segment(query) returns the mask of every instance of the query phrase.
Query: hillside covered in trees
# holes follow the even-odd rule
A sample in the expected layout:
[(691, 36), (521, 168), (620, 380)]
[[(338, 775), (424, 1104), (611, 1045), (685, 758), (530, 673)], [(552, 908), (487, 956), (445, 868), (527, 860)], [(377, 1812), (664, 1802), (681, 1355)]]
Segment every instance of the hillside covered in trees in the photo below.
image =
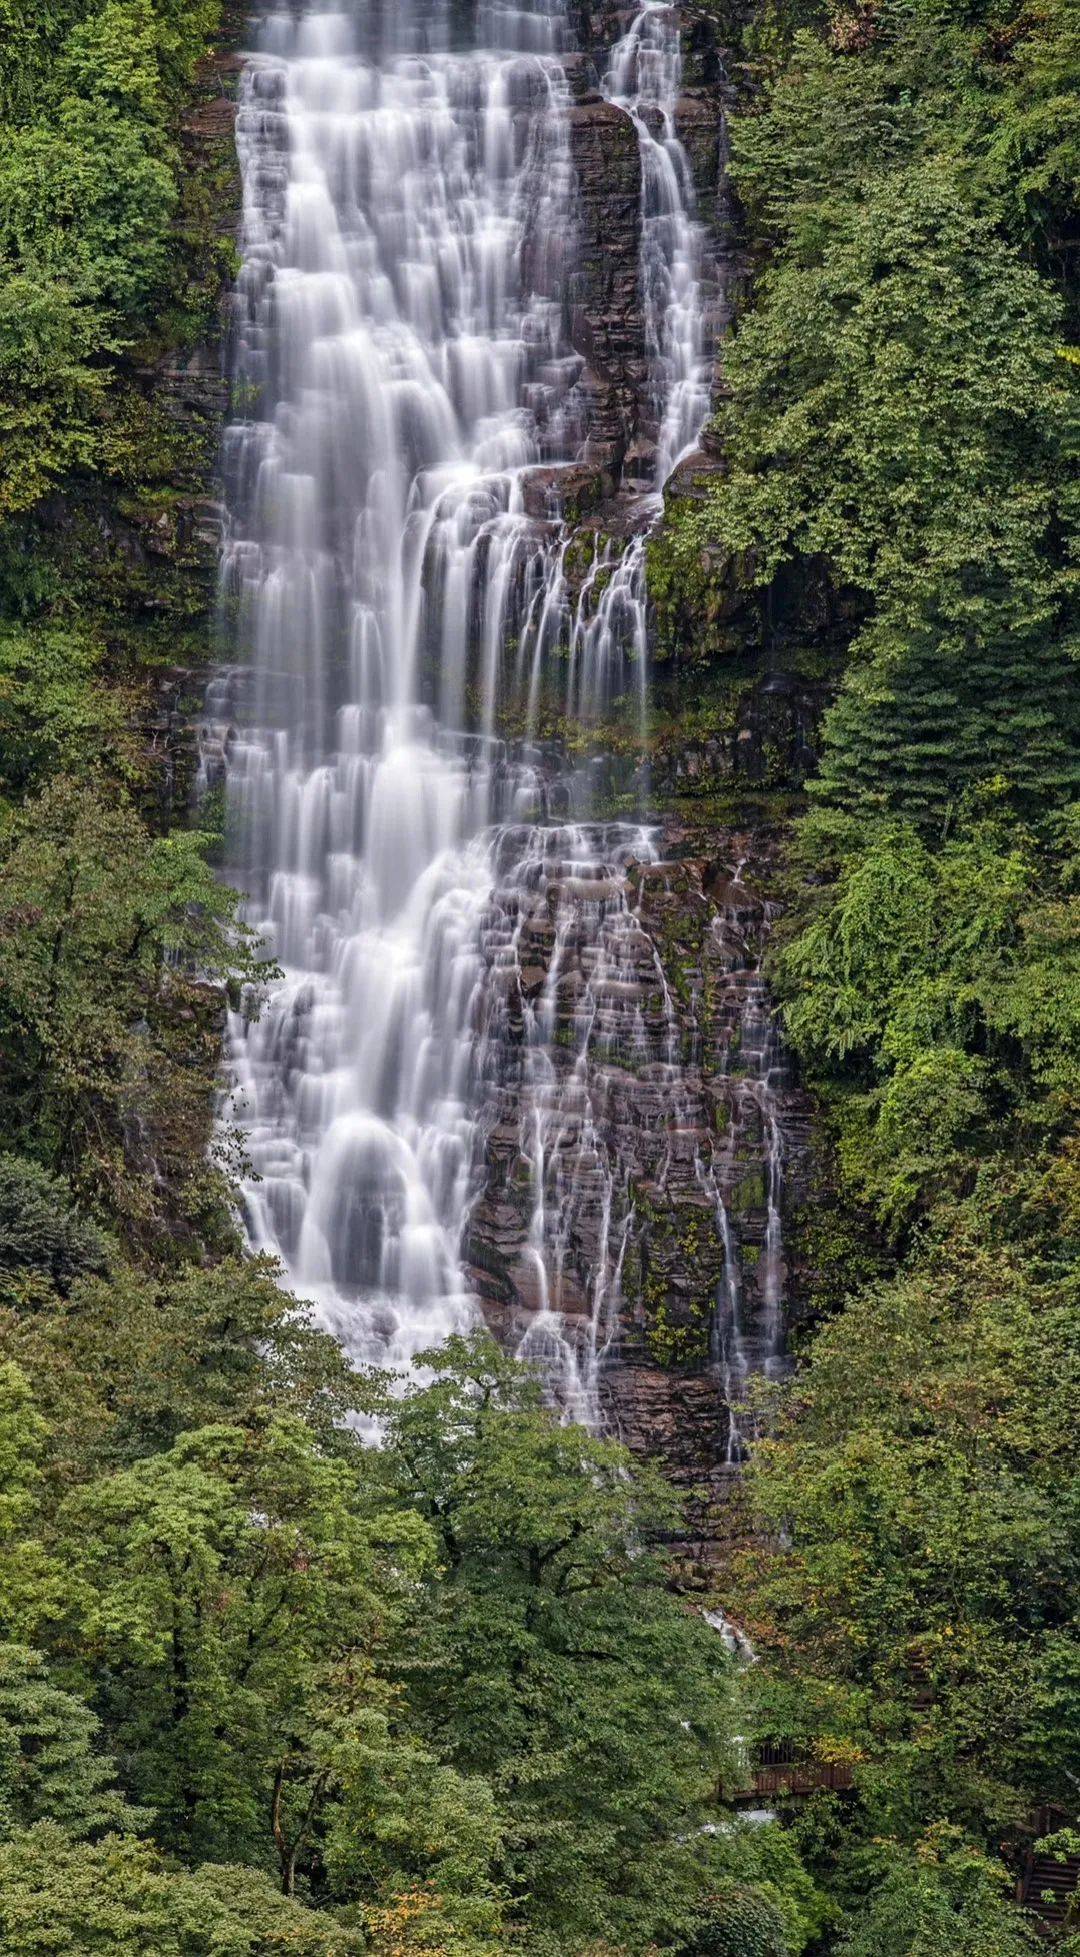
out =
[[(480, 1332), (429, 1355), (424, 1385), (359, 1372), (244, 1244), (232, 1201), (241, 1141), (213, 1124), (224, 1005), (274, 977), (224, 881), (214, 796), (194, 820), (154, 703), (211, 661), (213, 600), (197, 538), (220, 430), (161, 383), (219, 329), (235, 262), (231, 149), (210, 120), (244, 30), (210, 0), (0, 0), (0, 1868), (0, 1957), (352, 1957), (495, 1957), (961, 1957), (1080, 1952), (1080, 1904), (1040, 1930), (1013, 1892), (1036, 1839), (1068, 1874), (1080, 1852), (1080, 995), (1076, 656), (1080, 635), (1080, 11), (1071, 0), (715, 0), (732, 86), (729, 171), (752, 277), (725, 349), (712, 487), (665, 518), (664, 566), (693, 595), (774, 593), (803, 572), (827, 595), (830, 660), (813, 774), (784, 800), (783, 901), (768, 977), (824, 1136), (831, 1176), (791, 1378), (749, 1384), (757, 1441), (726, 1512), (706, 1597), (672, 1561), (680, 1505), (654, 1465), (554, 1414), (534, 1376)], [(746, 1805), (755, 1746), (766, 1740), (839, 1777), (765, 1816)], [(732, 1657), (702, 1602), (745, 1629), (754, 1660)]]
[(1077, 930), (1076, 835), (1077, 468), (1080, 293), (1080, 21), (1072, 7), (913, 4), (775, 10), (756, 29), (765, 89), (735, 129), (735, 176), (761, 256), (753, 307), (731, 343), (722, 433), (730, 469), (700, 522), (763, 581), (790, 561), (819, 560), (858, 618), (790, 853), (791, 910), (775, 969), (789, 1032), (828, 1114), (841, 1186), (886, 1268), (852, 1247), (828, 1279), (848, 1296), (805, 1340), (802, 1365), (752, 1463), (747, 1501), (784, 1541), (746, 1553), (739, 1578), (781, 1730), (803, 1734), (820, 1757), (854, 1761), (857, 1802), (825, 1801), (797, 1824), (809, 1858), (865, 1915), (842, 1948), (915, 1952), (1012, 1949), (1020, 1930), (996, 1931), (980, 1915), (998, 1853), (1013, 1862), (1039, 1808), (1076, 1813), (1077, 1539), (1069, 1516), (1077, 1469)]

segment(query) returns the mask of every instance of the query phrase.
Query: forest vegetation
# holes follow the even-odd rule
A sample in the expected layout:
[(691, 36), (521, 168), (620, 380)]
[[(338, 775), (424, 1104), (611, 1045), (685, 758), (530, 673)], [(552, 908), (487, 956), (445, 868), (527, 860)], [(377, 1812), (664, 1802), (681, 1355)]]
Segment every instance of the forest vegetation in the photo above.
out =
[(735, 1575), (777, 1730), (854, 1769), (856, 1798), (819, 1796), (793, 1826), (807, 1861), (845, 1913), (839, 1948), (929, 1953), (1022, 1948), (1024, 1931), (994, 1903), (1040, 1809), (1077, 1814), (1078, 1552), (1077, 1266), (1080, 989), (1077, 851), (1078, 450), (1080, 390), (1080, 14), (1066, 4), (870, 0), (855, 7), (772, 6), (752, 30), (762, 86), (733, 131), (733, 169), (758, 257), (754, 302), (730, 345), (721, 425), (728, 471), (684, 545), (720, 538), (756, 584), (787, 564), (819, 565), (857, 623), (821, 733), (819, 765), (790, 844), (788, 915), (774, 967), (789, 1035), (824, 1108), (848, 1214), (864, 1217), (828, 1287), (845, 1302), (803, 1337), (802, 1366), (772, 1409), (745, 1495), (769, 1546), (747, 1550)]
[[(1080, 11), (1071, 0), (775, 0), (724, 19), (744, 77), (730, 152), (755, 278), (727, 353), (723, 476), (706, 502), (674, 519), (675, 557), (715, 551), (749, 590), (800, 564), (820, 570), (853, 629), (821, 732), (819, 766), (790, 837), (774, 978), (790, 1039), (823, 1112), (843, 1227), (792, 1382), (765, 1395), (721, 1599), (755, 1641), (757, 1664), (740, 1669), (670, 1577), (675, 1497), (621, 1446), (557, 1424), (528, 1374), (479, 1336), (431, 1355), (431, 1383), (408, 1391), (356, 1374), (237, 1238), (228, 1137), (208, 1151), (223, 994), (266, 974), (213, 867), (215, 836), (167, 820), (143, 723), (148, 684), (199, 639), (205, 603), (180, 565), (151, 603), (145, 566), (116, 539), (200, 465), (146, 376), (208, 327), (234, 260), (181, 153), (181, 119), (221, 25), (214, 0), (0, 0), (0, 1837), (0, 1957), (352, 1957), (687, 1953), (687, 1957), (1014, 1957), (1039, 1945), (1011, 1889), (1039, 1810), (1056, 1809), (1063, 1856), (1080, 1812), (1080, 1232), (1077, 650), (1080, 640)], [(729, 1803), (755, 1733), (850, 1768), (854, 1784), (758, 1826)], [(383, 1446), (367, 1446), (348, 1412), (382, 1420)], [(1056, 1947), (1080, 1952), (1080, 1917)]]

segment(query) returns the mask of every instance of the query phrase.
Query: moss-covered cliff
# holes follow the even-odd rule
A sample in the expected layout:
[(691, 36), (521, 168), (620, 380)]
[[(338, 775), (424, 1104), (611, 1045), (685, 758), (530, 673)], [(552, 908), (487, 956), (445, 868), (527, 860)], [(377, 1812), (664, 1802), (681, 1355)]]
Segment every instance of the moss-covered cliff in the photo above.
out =
[(231, 112), (237, 21), (212, 7), (178, 8), (115, 4), (16, 9), (4, 67), (4, 141), (0, 169), (0, 350), (4, 427), (0, 482), (0, 871), (3, 881), (0, 1138), (72, 1180), (97, 1215), (165, 1259), (201, 1237), (230, 1240), (223, 1185), (206, 1163), (221, 1018), (219, 999), (201, 984), (247, 964), (247, 952), (225, 942), (232, 902), (217, 891), (197, 838), (166, 833), (187, 816), (194, 747), (190, 726), (210, 652), (218, 535), (217, 466), (226, 391), (220, 352), (239, 192)]
[(187, 808), (191, 747), (182, 730), (203, 682), (185, 682), (182, 669), (206, 667), (220, 528), (216, 473), (227, 391), (221, 353), (239, 199), (232, 117), (238, 19), (211, 6), (179, 11), (72, 7), (25, 26), (25, 56), (12, 64), (0, 191), (0, 262), (7, 262), (7, 312), (0, 325), (6, 423), (0, 494), (0, 656), (13, 704), (7, 793), (27, 786), (26, 731), (33, 722), (57, 766), (92, 760), (117, 776), (157, 825)]

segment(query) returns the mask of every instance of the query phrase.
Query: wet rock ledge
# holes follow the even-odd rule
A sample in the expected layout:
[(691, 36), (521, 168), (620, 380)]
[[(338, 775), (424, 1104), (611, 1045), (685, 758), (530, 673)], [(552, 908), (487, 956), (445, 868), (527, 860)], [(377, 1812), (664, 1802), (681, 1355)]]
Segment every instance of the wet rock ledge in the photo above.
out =
[(620, 837), (616, 870), (591, 860), (587, 830), (575, 849), (564, 839), (523, 873), (512, 852), (493, 901), (485, 936), (495, 1002), (485, 1036), (485, 1189), (469, 1221), (469, 1273), (490, 1325), (506, 1344), (537, 1359), (570, 1411), (599, 1417), (638, 1450), (658, 1458), (684, 1487), (716, 1496), (741, 1457), (745, 1436), (732, 1409), (751, 1370), (783, 1371), (785, 1321), (798, 1306), (800, 1212), (810, 1177), (810, 1109), (784, 1054), (760, 966), (775, 910), (768, 894), (775, 838), (668, 817), (655, 838), (656, 861), (631, 827)]

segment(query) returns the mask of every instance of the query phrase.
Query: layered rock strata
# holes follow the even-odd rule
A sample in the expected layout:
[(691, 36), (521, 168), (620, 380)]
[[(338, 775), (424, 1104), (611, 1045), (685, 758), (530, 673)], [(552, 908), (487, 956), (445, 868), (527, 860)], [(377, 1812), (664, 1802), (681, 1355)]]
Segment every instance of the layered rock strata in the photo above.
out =
[(484, 1191), (472, 1211), (466, 1243), (469, 1272), (489, 1322), (504, 1342), (538, 1360), (568, 1412), (601, 1421), (639, 1449), (661, 1458), (684, 1486), (717, 1489), (742, 1457), (751, 1419), (736, 1408), (753, 1373), (783, 1371), (784, 1315), (793, 1303), (798, 1210), (807, 1189), (809, 1109), (784, 1056), (760, 967), (774, 912), (766, 892), (770, 861), (761, 835), (667, 821), (656, 831), (554, 833), (525, 847), (512, 835), (483, 932), (493, 1003), (485, 1034)]

